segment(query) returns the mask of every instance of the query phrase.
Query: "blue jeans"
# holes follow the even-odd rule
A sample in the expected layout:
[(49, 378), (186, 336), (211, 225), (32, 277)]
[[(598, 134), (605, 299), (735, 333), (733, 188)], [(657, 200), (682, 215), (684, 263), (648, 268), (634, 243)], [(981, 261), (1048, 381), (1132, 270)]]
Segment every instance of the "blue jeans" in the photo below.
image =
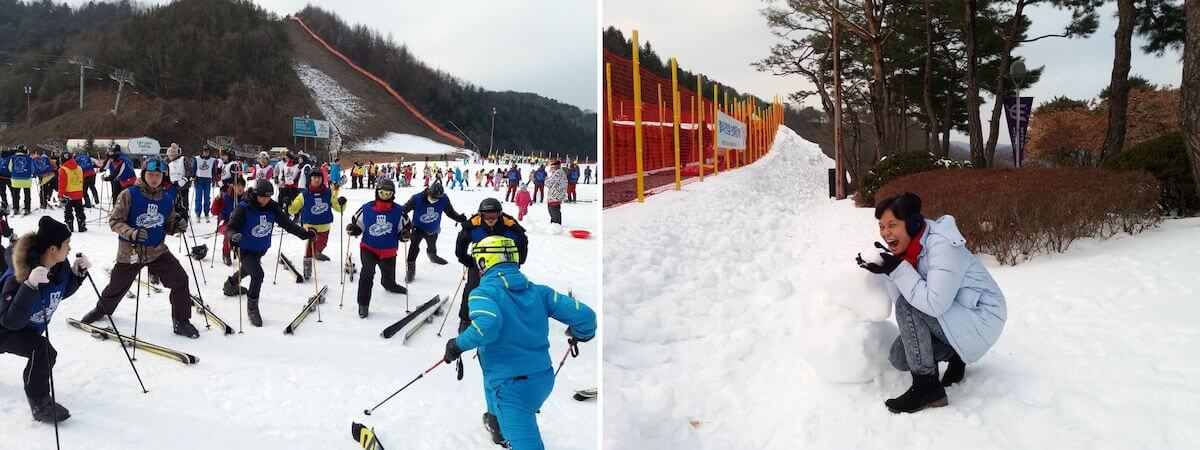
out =
[(949, 361), (955, 354), (954, 349), (947, 343), (947, 339), (937, 319), (922, 312), (914, 307), (903, 297), (895, 301), (895, 315), (900, 334), (891, 347), (889, 358), (892, 365), (898, 370), (911, 372), (918, 375), (937, 375), (937, 361)]
[(196, 177), (194, 186), (195, 198), (194, 204), (197, 217), (210, 215), (211, 201), (211, 194), (212, 180), (209, 178)]
[(520, 377), (489, 381), (485, 390), (489, 411), (497, 417), (502, 434), (514, 450), (541, 450), (545, 448), (541, 438), (536, 418), (536, 414), (550, 394), (555, 381), (553, 371), (549, 368), (543, 371)]

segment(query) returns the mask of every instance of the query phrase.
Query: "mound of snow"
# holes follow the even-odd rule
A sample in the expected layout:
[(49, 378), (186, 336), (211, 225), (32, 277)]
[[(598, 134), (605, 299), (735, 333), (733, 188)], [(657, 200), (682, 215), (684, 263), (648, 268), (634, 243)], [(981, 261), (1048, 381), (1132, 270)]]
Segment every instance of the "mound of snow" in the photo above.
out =
[(822, 381), (838, 383), (863, 383), (873, 380), (889, 367), (888, 356), (892, 343), (898, 335), (898, 328), (884, 316), (882, 321), (866, 321), (853, 310), (842, 308), (831, 308), (822, 312), (820, 320), (814, 320), (805, 327), (800, 338), (800, 353)]
[(381, 137), (373, 140), (359, 142), (351, 145), (349, 151), (359, 151), (389, 153), (426, 154), (431, 155), (453, 154), (463, 150), (421, 136), (390, 132)]
[(859, 268), (851, 268), (839, 271), (830, 278), (830, 285), (839, 287), (831, 295), (835, 304), (843, 306), (850, 311), (858, 318), (863, 321), (875, 322), (887, 320), (891, 314), (891, 301), (887, 294), (887, 282), (884, 276), (875, 274)]

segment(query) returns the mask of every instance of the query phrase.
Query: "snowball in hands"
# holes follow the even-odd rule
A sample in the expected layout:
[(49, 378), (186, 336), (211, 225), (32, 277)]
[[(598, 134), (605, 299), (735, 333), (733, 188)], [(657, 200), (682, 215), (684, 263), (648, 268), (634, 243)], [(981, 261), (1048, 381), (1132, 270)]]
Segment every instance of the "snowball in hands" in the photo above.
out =
[(859, 252), (864, 262), (869, 263), (882, 264), (883, 261), (879, 253), (885, 251), (873, 245), (863, 247)]

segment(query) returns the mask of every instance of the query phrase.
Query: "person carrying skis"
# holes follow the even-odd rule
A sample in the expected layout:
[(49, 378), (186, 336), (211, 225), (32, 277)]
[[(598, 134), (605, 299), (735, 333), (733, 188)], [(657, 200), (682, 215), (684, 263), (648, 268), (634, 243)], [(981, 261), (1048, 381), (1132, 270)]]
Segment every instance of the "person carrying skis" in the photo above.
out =
[(561, 204), (566, 200), (566, 196), (568, 181), (565, 173), (561, 168), (559, 161), (556, 160), (551, 163), (551, 172), (547, 179), (548, 192), (547, 199), (548, 211), (551, 223), (562, 224), (561, 211)]
[(403, 206), (403, 213), (413, 212), (413, 238), (408, 249), (406, 279), (410, 283), (415, 276), (415, 266), (421, 241), (425, 241), (427, 245), (426, 253), (430, 261), (439, 265), (448, 264), (446, 260), (437, 255), (436, 242), (441, 229), (440, 224), (443, 213), (456, 222), (461, 223), (466, 221), (467, 217), (455, 211), (448, 197), (444, 195), (444, 191), (440, 183), (435, 183), (423, 191), (412, 196)]
[(136, 185), (122, 191), (115, 202), (108, 220), (109, 228), (118, 235), (117, 259), (108, 284), (102, 291), (95, 307), (80, 320), (89, 324), (113, 313), (143, 268), (148, 267), (150, 273), (156, 275), (169, 291), (174, 334), (197, 339), (200, 334), (190, 322), (192, 304), (188, 275), (164, 241), (166, 236), (187, 231), (186, 209), (180, 210), (177, 200), (178, 191), (170, 187), (166, 180), (167, 162), (159, 157), (149, 159)]
[(130, 160), (122, 153), (120, 145), (114, 145), (110, 150), (108, 154), (107, 173), (103, 178), (104, 181), (109, 181), (111, 185), (111, 199), (112, 203), (116, 203), (120, 193), (125, 189), (139, 183), (139, 179)]
[(395, 280), (396, 261), (400, 241), (409, 241), (411, 232), (408, 218), (403, 209), (394, 203), (395, 187), (393, 181), (381, 179), (375, 189), (375, 199), (361, 206), (352, 217), (352, 223), (346, 227), (347, 233), (353, 237), (363, 235), (360, 244), (360, 252), (361, 268), (357, 296), (358, 312), (361, 319), (368, 317), (376, 266), (380, 269), (381, 285), (389, 292), (402, 294), (407, 293), (406, 288), (397, 284)]
[(247, 295), (247, 314), (252, 325), (256, 327), (262, 327), (262, 320), (258, 306), (262, 283), (265, 276), (261, 261), (272, 245), (274, 227), (277, 223), (285, 230), (305, 241), (315, 238), (316, 233), (305, 229), (295, 223), (283, 210), (281, 205), (271, 199), (275, 189), (268, 180), (256, 180), (254, 187), (238, 204), (232, 212), (225, 231), (230, 243), (239, 253), (239, 271), (227, 278), (223, 286), (223, 294), (227, 296), (236, 296), (241, 289), (241, 278), (250, 276), (249, 290), (244, 290)]
[(544, 189), (547, 176), (547, 172), (544, 164), (542, 164), (533, 172), (531, 177), (534, 185), (534, 190), (532, 194), (532, 199), (534, 203), (538, 202), (540, 197), (541, 201), (545, 201), (545, 191)]
[[(888, 293), (895, 308), (895, 315), (900, 333), (891, 348), (889, 360), (896, 369), (911, 372), (913, 382), (910, 388), (898, 397), (885, 401), (885, 406), (893, 413), (913, 413), (929, 407), (940, 407), (949, 404), (944, 387), (963, 380), (966, 364), (980, 360), (999, 338), (1007, 317), (1006, 299), (989, 272), (964, 245), (965, 241), (952, 216), (946, 215), (934, 220), (926, 220), (921, 213), (921, 200), (916, 194), (906, 193), (879, 201), (875, 210), (881, 236), (888, 245), (879, 255), (883, 262), (865, 262), (860, 255), (856, 260), (859, 266), (873, 273), (885, 276)], [(938, 361), (950, 361), (944, 377), (938, 381)]]
[(337, 194), (336, 186), (331, 193), (324, 183), (323, 174), (319, 171), (311, 171), (308, 176), (308, 183), (305, 190), (301, 191), (289, 206), (288, 213), (294, 215), (299, 214), (303, 227), (317, 234), (311, 245), (306, 246), (303, 261), (303, 276), (306, 280), (311, 278), (313, 259), (329, 262), (330, 258), (322, 253), (327, 246), (330, 227), (334, 219), (334, 212), (342, 212), (346, 202), (345, 197), (338, 197), (336, 202), (331, 201)]
[(85, 272), (91, 265), (86, 256), (79, 255), (70, 266), (66, 261), (70, 254), (71, 232), (67, 226), (43, 215), (38, 223), (38, 230), (23, 236), (3, 255), (8, 267), (0, 278), (0, 353), (10, 353), (28, 358), (23, 374), (24, 388), (34, 420), (42, 422), (63, 421), (70, 417), (69, 410), (52, 400), (50, 373), (56, 362), (57, 352), (44, 334), (47, 325), (61, 302), (75, 293), (84, 280)]
[(32, 187), (34, 178), (33, 165), (31, 158), (26, 153), (24, 146), (18, 146), (15, 152), (8, 160), (8, 166), (11, 176), (12, 211), (14, 215), (21, 210), (21, 199), (19, 195), (23, 195), (25, 203), (25, 207), (23, 211), (23, 215), (28, 215), (32, 206), (30, 191)]
[(513, 201), (515, 197), (517, 186), (522, 178), (520, 170), (515, 163), (513, 163), (507, 174), (507, 188), (505, 201)]
[(493, 198), (485, 198), (478, 207), (478, 212), (465, 222), (457, 235), (455, 253), (457, 260), (464, 265), (467, 270), (466, 283), (459, 312), (460, 323), (459, 328), (460, 333), (469, 325), (468, 306), (469, 292), (480, 284), (480, 271), (470, 256), (470, 247), (491, 236), (502, 236), (512, 239), (516, 244), (519, 257), (518, 264), (524, 264), (528, 254), (528, 238), (524, 228), (508, 214), (503, 213), (500, 200)]
[(229, 239), (226, 233), (227, 225), (230, 217), (239, 200), (244, 194), (246, 186), (246, 180), (238, 173), (230, 184), (231, 184), (212, 204), (210, 212), (218, 216), (218, 221), (217, 232), (221, 234), (223, 243), (222, 248), (222, 261), (227, 266), (232, 266), (231, 251)]
[(443, 360), (448, 363), (460, 358), (463, 352), (476, 348), (483, 374), (487, 410), (482, 419), (497, 444), (507, 441), (510, 448), (521, 450), (544, 448), (537, 422), (536, 414), (552, 391), (555, 376), (548, 351), (549, 318), (567, 325), (568, 346), (591, 340), (596, 333), (596, 316), (592, 309), (578, 300), (556, 291), (550, 287), (533, 283), (520, 270), (517, 246), (513, 239), (502, 236), (489, 236), (474, 245), (471, 251), (473, 264), (482, 274), (479, 286), (469, 292), (470, 324), (459, 335), (447, 341)]
[(205, 223), (210, 222), (210, 213), (213, 181), (216, 170), (217, 160), (210, 155), (211, 150), (209, 146), (205, 145), (202, 149), (200, 155), (193, 158), (195, 195), (194, 202), (196, 215), (198, 221), (203, 216)]
[(64, 158), (64, 162), (60, 165), (57, 176), (58, 182), (58, 191), (61, 196), (60, 201), (64, 208), (64, 222), (68, 228), (74, 230), (74, 225), (76, 218), (78, 222), (78, 232), (87, 232), (83, 201), (84, 195), (84, 172), (74, 158)]

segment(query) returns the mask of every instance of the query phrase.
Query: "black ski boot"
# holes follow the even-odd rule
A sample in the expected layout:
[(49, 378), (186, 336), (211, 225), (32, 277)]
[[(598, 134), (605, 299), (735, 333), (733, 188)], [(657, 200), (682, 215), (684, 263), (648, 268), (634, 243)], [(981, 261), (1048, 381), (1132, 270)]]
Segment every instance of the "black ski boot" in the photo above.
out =
[(174, 333), (178, 335), (194, 339), (198, 338), (199, 336), (198, 330), (187, 320), (174, 320)]
[(369, 313), (368, 308), (369, 310), (368, 305), (360, 304), (358, 306), (358, 312), (360, 319), (364, 319), (368, 317)]
[(405, 279), (407, 283), (411, 283), (415, 276), (415, 261), (408, 261), (406, 271)]
[(428, 253), (428, 256), (431, 262), (440, 265), (444, 265), (448, 264), (448, 261), (442, 258), (434, 253)]
[(303, 266), (303, 277), (305, 281), (311, 279), (313, 261), (312, 258), (307, 258), (303, 258), (302, 264)]
[(91, 324), (103, 318), (105, 314), (99, 307), (95, 307), (83, 316), (80, 320), (83, 323), (87, 324)]
[(70, 417), (69, 411), (61, 405), (54, 402), (52, 398), (48, 395), (40, 399), (29, 399), (29, 402), (34, 420), (47, 423), (54, 423), (55, 421), (62, 422)]
[(73, 223), (69, 221), (67, 221), (66, 224), (68, 228), (69, 231), (74, 232), (75, 232), (75, 227)]
[(247, 298), (247, 312), (249, 320), (253, 326), (258, 327), (262, 327), (262, 320), (259, 312), (257, 299), (251, 299)]
[(79, 219), (77, 228), (79, 232), (86, 232), (87, 230), (86, 223), (84, 220), (80, 220)]
[(936, 373), (924, 375), (913, 374), (913, 384), (905, 393), (896, 398), (885, 401), (887, 408), (894, 413), (914, 413), (927, 408), (943, 407), (948, 405), (948, 400), (944, 388), (940, 383)]
[(148, 279), (149, 283), (153, 285), (160, 286), (162, 285), (161, 279), (155, 274), (152, 271), (149, 275)]
[(331, 259), (327, 256), (322, 253), (318, 252), (315, 256), (316, 261), (330, 261)]
[[(239, 295), (239, 289), (242, 289), (240, 285), (235, 278), (232, 276), (228, 277), (222, 287), (224, 296), (235, 296)], [(245, 292), (243, 288), (242, 292)]]
[(223, 253), (222, 256), (222, 261), (227, 267), (231, 267), (232, 265), (231, 255), (228, 253)]
[(508, 444), (506, 439), (502, 435), (498, 421), (498, 419), (492, 414), (485, 412), (483, 415), (483, 423), (486, 429), (491, 435), (494, 443), (503, 446), (507, 448)]
[(964, 363), (956, 352), (949, 362), (948, 367), (941, 381), (942, 387), (947, 387), (959, 382), (964, 378), (965, 372), (965, 361)]

